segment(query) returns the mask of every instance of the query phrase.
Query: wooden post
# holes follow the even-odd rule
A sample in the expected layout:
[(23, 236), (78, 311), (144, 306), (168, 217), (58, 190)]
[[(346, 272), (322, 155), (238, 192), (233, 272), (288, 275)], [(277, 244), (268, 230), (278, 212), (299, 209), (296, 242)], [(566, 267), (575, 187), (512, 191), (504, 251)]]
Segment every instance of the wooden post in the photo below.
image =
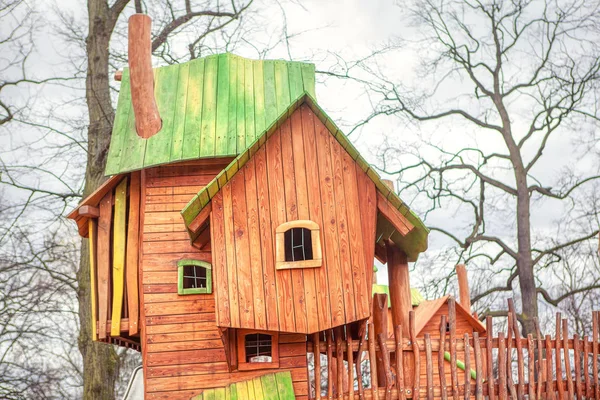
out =
[(128, 44), (128, 53), (130, 72), (130, 83), (131, 97), (135, 118), (136, 129), (138, 136), (147, 139), (159, 132), (162, 126), (162, 122), (158, 110), (154, 94), (154, 77), (151, 60), (151, 26), (152, 20), (148, 15), (142, 14), (134, 14), (129, 19)]
[(369, 323), (368, 336), (368, 341), (369, 357), (371, 376), (371, 397), (377, 400), (379, 400), (379, 396), (377, 376), (377, 365), (375, 361), (376, 359), (376, 338), (374, 332), (374, 327), (372, 322)]
[[(380, 293), (374, 295), (373, 302), (373, 308), (372, 312), (373, 318), (373, 322), (376, 338), (379, 334), (383, 334), (387, 339), (388, 313), (388, 303), (387, 294), (378, 294)], [(380, 387), (385, 387), (386, 373), (383, 361), (383, 353), (380, 351), (377, 355), (377, 369), (378, 375), (377, 380)]]
[(393, 326), (402, 325), (404, 334), (409, 337), (409, 314), (412, 310), (409, 272), (406, 254), (396, 247), (394, 243), (386, 240), (387, 263), (390, 297)]
[(459, 292), (459, 299), (461, 306), (466, 309), (471, 314), (471, 308), (470, 293), (466, 268), (465, 264), (460, 264), (456, 266), (456, 271), (458, 280)]
[(313, 333), (313, 343), (314, 365), (315, 389), (315, 400), (321, 400), (321, 374), (320, 351), (320, 333)]

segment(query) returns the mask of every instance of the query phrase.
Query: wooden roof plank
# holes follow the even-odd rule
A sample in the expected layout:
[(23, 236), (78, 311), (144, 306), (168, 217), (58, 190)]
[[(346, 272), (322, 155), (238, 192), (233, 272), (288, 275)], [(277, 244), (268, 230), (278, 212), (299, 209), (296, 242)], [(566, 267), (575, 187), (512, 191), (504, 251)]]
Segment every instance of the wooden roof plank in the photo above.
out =
[(171, 160), (181, 160), (183, 155), (183, 150), (185, 129), (187, 113), (186, 112), (188, 94), (187, 96), (188, 87), (190, 64), (186, 63), (181, 65), (179, 69), (179, 75), (177, 93), (174, 108), (174, 114), (173, 131), (170, 157), (171, 155)]
[(205, 59), (200, 59), (190, 64), (188, 82), (186, 110), (184, 136), (184, 140), (182, 152), (182, 159), (198, 158), (200, 155), (200, 147), (203, 95), (203, 88)]
[(205, 58), (205, 65), (203, 85), (202, 121), (201, 132), (200, 157), (209, 157), (216, 155), (215, 148), (216, 114), (217, 102), (217, 86), (218, 58), (215, 56)]
[(178, 87), (180, 65), (177, 65), (176, 72), (170, 72), (164, 67), (155, 70), (155, 83), (156, 101), (162, 121), (162, 128), (158, 133), (146, 140), (146, 151), (144, 157), (144, 167), (162, 164), (169, 161), (171, 156), (171, 147), (172, 135), (165, 135), (160, 133), (168, 132), (172, 132), (175, 116), (175, 104), (177, 91), (172, 89)]
[(236, 83), (235, 88), (236, 100), (232, 106), (231, 113), (236, 112), (235, 125), (228, 141), (228, 150), (231, 155), (240, 154), (246, 147), (246, 129), (245, 106), (245, 70), (244, 59), (239, 59), (236, 70)]
[[(129, 78), (129, 69), (127, 68), (122, 72), (125, 79), (122, 83), (118, 103), (125, 105), (122, 107), (118, 107), (115, 116), (111, 138), (111, 143), (114, 142), (119, 144), (114, 152), (109, 153), (107, 157), (107, 169), (106, 174), (112, 174), (117, 173), (119, 168), (122, 151), (128, 129), (128, 121), (130, 112), (133, 114), (131, 103), (131, 98)], [(109, 170), (108, 166), (114, 165), (114, 171)]]
[[(228, 153), (228, 128), (230, 123), (235, 123), (235, 107), (232, 111), (230, 102), (231, 92), (231, 87), (235, 88), (235, 82), (236, 76), (235, 69), (237, 65), (237, 59), (233, 58), (230, 59), (226, 54), (220, 54), (218, 60), (216, 110), (215, 141), (215, 154), (220, 155), (224, 155)], [(233, 121), (231, 120), (230, 115), (233, 111)]]

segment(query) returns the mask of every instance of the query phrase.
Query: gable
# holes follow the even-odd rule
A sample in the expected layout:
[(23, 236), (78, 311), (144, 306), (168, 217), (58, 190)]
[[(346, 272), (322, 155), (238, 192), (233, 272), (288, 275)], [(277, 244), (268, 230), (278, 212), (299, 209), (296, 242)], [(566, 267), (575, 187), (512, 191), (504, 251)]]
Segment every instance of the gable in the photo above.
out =
[[(305, 104), (323, 125), (330, 136), (340, 145), (342, 150), (354, 161), (358, 169), (365, 173), (356, 177), (360, 180), (364, 176), (366, 180), (373, 184), (377, 193), (376, 198), (369, 199), (374, 205), (379, 201), (383, 201), (401, 215), (412, 227), (406, 235), (399, 232), (383, 217), (384, 224), (377, 222), (373, 224), (377, 231), (378, 242), (382, 237), (393, 240), (407, 255), (409, 261), (416, 261), (418, 254), (427, 249), (427, 242), (428, 230), (423, 223), (381, 179), (375, 170), (365, 161), (347, 138), (336, 126), (308, 93), (304, 93), (295, 100), (291, 104), (246, 150), (235, 159), (212, 181), (192, 199), (182, 211), (182, 215), (193, 242), (200, 233), (189, 229), (190, 225), (202, 210), (211, 200), (257, 152), (273, 134), (299, 107)], [(364, 191), (360, 191), (360, 195), (366, 195)]]
[(110, 175), (173, 162), (211, 157), (236, 156), (244, 151), (290, 104), (293, 100), (306, 91), (314, 96), (315, 90), (314, 64), (269, 60), (252, 60), (226, 53), (154, 69), (156, 103), (163, 123), (160, 132), (148, 139), (142, 139), (136, 134), (129, 82), (129, 70), (124, 69), (105, 173)]
[[(290, 115), (266, 140), (211, 199), (210, 227), (212, 244), (217, 322), (218, 326), (286, 332), (312, 333), (364, 319), (370, 315), (370, 280), (373, 257), (366, 254), (366, 248), (373, 247), (375, 231), (364, 232), (362, 221), (368, 218), (375, 222), (377, 205), (370, 203), (371, 212), (360, 212), (369, 207), (359, 194), (359, 181), (364, 185), (360, 190), (375, 193), (375, 186), (307, 105), (303, 104)], [(298, 269), (278, 269), (276, 265), (276, 230), (280, 225), (301, 220), (310, 221), (320, 230), (319, 243), (323, 257), (318, 267)]]

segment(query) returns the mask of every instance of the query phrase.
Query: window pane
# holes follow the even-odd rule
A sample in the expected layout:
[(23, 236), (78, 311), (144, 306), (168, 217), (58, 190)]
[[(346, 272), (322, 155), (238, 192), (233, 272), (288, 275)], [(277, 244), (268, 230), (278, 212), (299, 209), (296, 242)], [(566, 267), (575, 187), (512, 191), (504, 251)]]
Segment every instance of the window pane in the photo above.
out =
[(284, 236), (285, 248), (285, 261), (292, 262), (296, 261), (311, 260), (313, 259), (312, 248), (312, 239), (311, 230), (304, 228), (292, 228), (285, 232)]
[(191, 265), (185, 265), (183, 268), (183, 289), (198, 288), (207, 288), (207, 269), (201, 266)]
[(250, 334), (245, 336), (246, 362), (272, 362), (272, 336), (267, 334)]

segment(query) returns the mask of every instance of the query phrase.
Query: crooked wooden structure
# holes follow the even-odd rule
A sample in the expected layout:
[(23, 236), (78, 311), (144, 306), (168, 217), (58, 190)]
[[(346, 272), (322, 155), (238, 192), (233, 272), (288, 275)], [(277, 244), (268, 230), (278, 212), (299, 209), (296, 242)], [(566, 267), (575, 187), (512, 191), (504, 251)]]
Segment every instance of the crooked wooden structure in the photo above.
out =
[[(503, 381), (482, 387), (482, 379), (495, 371), (489, 351), (496, 348), (501, 355), (515, 340), (490, 337), (490, 325), (484, 326), (471, 314), (464, 270), (459, 269), (460, 305), (450, 297), (427, 301), (411, 297), (408, 264), (427, 248), (428, 230), (388, 184), (380, 178), (316, 102), (314, 66), (306, 63), (247, 59), (230, 54), (221, 54), (152, 70), (149, 58), (149, 17), (137, 15), (130, 20), (130, 67), (120, 74), (121, 87), (106, 168), (107, 181), (68, 215), (76, 221), (81, 236), (89, 238), (93, 339), (142, 351), (145, 396), (149, 399), (268, 398), (280, 399), (335, 398), (410, 398), (457, 395), (474, 389), (473, 395), (502, 395)], [(372, 296), (374, 258), (388, 265), (389, 285), (385, 293)], [(356, 379), (363, 360), (370, 365), (370, 386)], [(450, 375), (451, 385), (437, 387), (433, 380)], [(479, 350), (484, 339), (487, 353)], [(597, 339), (592, 348), (597, 357)]]

